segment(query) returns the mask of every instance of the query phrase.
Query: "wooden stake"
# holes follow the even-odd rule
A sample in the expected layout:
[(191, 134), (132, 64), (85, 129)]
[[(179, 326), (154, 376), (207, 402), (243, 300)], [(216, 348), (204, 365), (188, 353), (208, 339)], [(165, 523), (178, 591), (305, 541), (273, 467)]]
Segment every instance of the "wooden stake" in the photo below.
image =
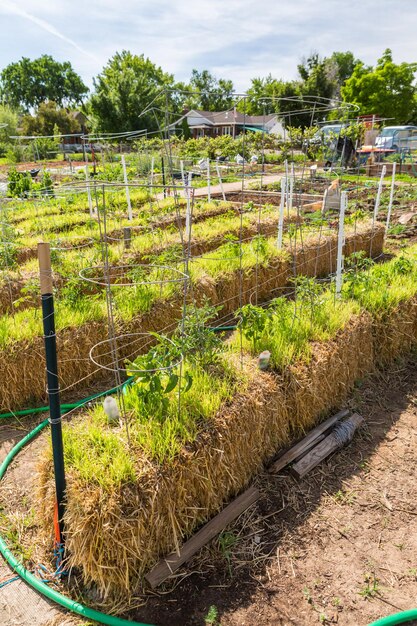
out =
[(179, 553), (174, 552), (164, 559), (161, 560), (145, 577), (153, 589), (159, 585), (173, 573), (202, 547), (222, 531), (222, 529), (235, 519), (259, 498), (260, 494), (256, 488), (250, 487), (227, 506), (222, 511), (206, 524), (192, 537), (186, 542), (182, 546)]
[(344, 409), (332, 416), (312, 430), (307, 436), (276, 460), (267, 470), (271, 473), (276, 473), (308, 451), (312, 445), (316, 445), (322, 435), (339, 421), (343, 419), (349, 415), (349, 410)]
[(131, 245), (131, 228), (129, 227), (125, 227), (123, 228), (124, 248), (126, 249), (130, 249)]
[[(291, 471), (297, 478), (301, 478), (314, 468), (331, 454), (341, 447), (340, 443), (332, 432), (299, 461), (293, 465)], [(364, 420), (362, 416), (356, 413), (344, 422), (351, 424), (355, 432), (358, 427), (362, 424)]]

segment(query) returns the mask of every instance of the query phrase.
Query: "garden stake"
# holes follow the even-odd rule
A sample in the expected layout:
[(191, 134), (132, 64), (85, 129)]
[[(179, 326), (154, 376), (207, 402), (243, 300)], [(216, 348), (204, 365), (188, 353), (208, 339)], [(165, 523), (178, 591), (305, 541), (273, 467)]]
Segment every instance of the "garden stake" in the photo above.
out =
[(219, 182), (221, 189), (223, 200), (226, 201), (226, 197), (225, 194), (222, 180), (219, 165), (217, 161), (216, 164), (216, 170)]
[(166, 198), (166, 185), (165, 172), (164, 159), (165, 158), (161, 157), (161, 171), (162, 175), (163, 193), (163, 197)]
[(342, 284), (343, 256), (344, 234), (344, 223), (345, 211), (347, 207), (347, 192), (341, 192), (341, 199), (339, 221), (338, 237), (337, 258), (336, 285), (336, 297), (340, 299)]
[(59, 529), (60, 543), (63, 544), (63, 520), (65, 509), (64, 500), (66, 487), (64, 461), (62, 433), (62, 422), (59, 391), (58, 368), (57, 357), (52, 277), (50, 251), (50, 243), (38, 243), (38, 251), (43, 323), (47, 379), (47, 388), (50, 410), (50, 418), (54, 468), (56, 495), (57, 517), (57, 525)]
[(130, 249), (131, 247), (131, 228), (129, 227), (125, 227), (123, 228), (124, 248), (126, 249)]
[(281, 193), (279, 213), (278, 232), (277, 245), (278, 250), (282, 250), (283, 232), (284, 210), (285, 204), (287, 185), (287, 180), (285, 176), (281, 180)]
[(128, 211), (128, 220), (132, 222), (132, 210), (128, 182), (126, 164), (125, 160), (125, 156), (124, 153), (121, 157), (125, 187)]
[(85, 165), (85, 174), (87, 186), (87, 190), (89, 209), (91, 219), (93, 216), (93, 209), (91, 193), (89, 181), (89, 178), (88, 165)]
[(385, 164), (382, 168), (378, 188), (375, 204), (373, 219), (374, 224), (376, 220), (378, 215), (381, 196), (383, 184), (383, 182), (386, 172), (386, 167)]
[(397, 163), (393, 161), (391, 185), (389, 202), (387, 215), (386, 228), (386, 233), (388, 232), (390, 221), (393, 202), (394, 193), (395, 189), (395, 183), (396, 167)]

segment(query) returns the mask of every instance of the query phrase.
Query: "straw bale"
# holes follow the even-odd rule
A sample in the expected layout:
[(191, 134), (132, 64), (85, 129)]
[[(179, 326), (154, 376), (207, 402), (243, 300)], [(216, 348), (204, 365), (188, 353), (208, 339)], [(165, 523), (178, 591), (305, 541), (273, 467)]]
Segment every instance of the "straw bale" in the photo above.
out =
[[(323, 277), (336, 272), (337, 256), (337, 249), (338, 235), (336, 231), (328, 235), (317, 236), (315, 239), (309, 238), (307, 242), (302, 245), (297, 245), (292, 252), (293, 258), (294, 272), (298, 275), (304, 275), (312, 277)], [(345, 258), (355, 252), (363, 251), (367, 255), (373, 258), (380, 256), (383, 250), (385, 230), (383, 226), (379, 224), (373, 226), (368, 221), (357, 225), (354, 231), (348, 231), (346, 235), (343, 250)]]
[[(213, 419), (206, 423), (196, 441), (185, 447), (173, 464), (157, 465), (144, 458), (143, 452), (137, 451), (137, 482), (109, 493), (96, 485), (86, 484), (69, 471), (67, 481), (66, 544), (69, 556), (69, 565), (81, 570), (86, 583), (95, 582), (103, 595), (110, 594), (114, 600), (120, 594), (127, 598), (141, 586), (143, 576), (161, 555), (179, 546), (184, 538), (190, 535), (197, 526), (219, 511), (227, 500), (247, 485), (252, 476), (262, 469), (263, 464), (277, 448), (288, 442), (288, 415), (281, 381), (272, 374), (259, 372), (253, 363), (244, 361), (244, 370), (249, 378), (249, 387), (224, 406)], [(42, 518), (50, 522), (50, 504), (53, 497), (53, 486), (50, 478), (51, 462), (44, 459), (40, 471), (41, 481), (40, 502)]]
[(373, 319), (373, 330), (375, 350), (375, 358), (378, 365), (385, 365), (399, 356), (405, 353), (417, 344), (417, 298), (416, 296), (411, 299), (400, 302), (398, 306), (393, 310), (385, 312), (379, 317)]
[[(66, 521), (69, 564), (81, 571), (86, 584), (94, 584), (114, 610), (141, 588), (143, 576), (161, 556), (175, 549), (202, 523), (211, 517), (234, 495), (244, 488), (276, 450), (287, 442), (289, 438), (308, 429), (327, 412), (340, 406), (356, 381), (374, 368), (374, 353), (378, 353), (380, 338), (369, 314), (363, 313), (352, 317), (348, 324), (330, 341), (313, 343), (310, 358), (293, 364), (281, 376), (258, 371), (253, 360), (244, 359), (243, 366), (248, 383), (233, 400), (225, 404), (213, 419), (204, 424), (196, 441), (184, 447), (173, 463), (158, 465), (145, 456), (143, 451), (135, 450), (137, 481), (109, 492), (94, 484), (87, 484), (70, 470), (68, 476)], [(50, 459), (44, 460), (40, 469), (41, 516), (50, 529), (53, 494)], [(409, 320), (416, 338), (415, 301), (409, 307)], [(393, 327), (406, 312), (405, 306), (391, 314)]]
[(301, 361), (290, 366), (284, 375), (289, 389), (287, 397), (288, 409), (291, 416), (291, 427), (296, 436), (309, 429), (316, 421), (318, 417), (332, 409), (340, 407), (355, 383), (373, 368), (372, 318), (367, 314), (363, 313), (352, 318), (346, 326), (331, 340), (324, 343), (313, 343), (311, 355), (308, 361)]

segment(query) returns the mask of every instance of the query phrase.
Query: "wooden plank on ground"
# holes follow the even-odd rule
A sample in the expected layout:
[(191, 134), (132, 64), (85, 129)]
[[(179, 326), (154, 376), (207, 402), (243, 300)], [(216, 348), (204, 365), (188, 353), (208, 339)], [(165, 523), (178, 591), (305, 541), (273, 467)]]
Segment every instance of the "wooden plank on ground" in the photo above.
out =
[[(332, 432), (321, 442), (317, 445), (299, 461), (293, 465), (291, 471), (297, 478), (301, 478), (305, 475), (336, 450), (341, 447), (340, 443)], [(356, 413), (346, 420), (346, 423), (350, 423), (354, 429), (353, 433), (364, 421), (362, 416)]]
[(222, 529), (236, 518), (259, 498), (259, 492), (255, 487), (250, 487), (227, 506), (217, 515), (200, 529), (197, 533), (184, 543), (180, 550), (180, 553), (174, 552), (157, 563), (155, 567), (145, 576), (152, 588), (156, 588), (202, 547), (222, 531)]
[(335, 424), (349, 415), (349, 410), (343, 409), (320, 424), (310, 432), (307, 436), (276, 460), (267, 470), (271, 473), (276, 473), (308, 451), (312, 446), (319, 442), (321, 435)]

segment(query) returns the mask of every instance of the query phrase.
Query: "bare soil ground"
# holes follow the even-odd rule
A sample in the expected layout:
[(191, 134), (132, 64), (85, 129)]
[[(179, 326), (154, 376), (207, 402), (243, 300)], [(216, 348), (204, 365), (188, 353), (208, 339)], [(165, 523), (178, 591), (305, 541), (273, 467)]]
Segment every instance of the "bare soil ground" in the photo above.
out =
[[(417, 477), (417, 370), (415, 357), (406, 362), (398, 363), (389, 370), (369, 376), (351, 395), (348, 406), (362, 413), (367, 425), (356, 435), (352, 444), (334, 455), (301, 481), (295, 480), (287, 469), (275, 477), (265, 473), (256, 480), (263, 497), (153, 595), (137, 599), (142, 606), (129, 616), (139, 621), (162, 626), (205, 625), (209, 610), (218, 617), (212, 623), (223, 626), (308, 626), (316, 624), (347, 626), (364, 626), (378, 617), (417, 606), (417, 510), (415, 485)], [(19, 581), (0, 589), (0, 623), (6, 626), (40, 626), (77, 625), (86, 623), (51, 606)], [(0, 490), (0, 500), (4, 512), (22, 521), (31, 515), (30, 488), (40, 444), (36, 442), (20, 454), (7, 474)], [(0, 429), (1, 457), (29, 426), (25, 421), (23, 426), (7, 424)], [(22, 529), (18, 541), (28, 549), (33, 530), (30, 523)], [(7, 567), (1, 566), (1, 581), (11, 575)]]
[(361, 412), (366, 419), (366, 425), (349, 446), (336, 454), (301, 481), (295, 480), (287, 470), (277, 476), (263, 475), (257, 481), (263, 493), (263, 498), (189, 564), (165, 590), (175, 587), (171, 593), (149, 599), (146, 606), (137, 612), (136, 618), (161, 625), (203, 624), (210, 607), (216, 607), (220, 626), (250, 626), (254, 624), (281, 626), (309, 626), (313, 624), (338, 624), (342, 626), (363, 626), (380, 617), (417, 606), (417, 507), (415, 495), (417, 450), (417, 371), (415, 359), (405, 364), (399, 364), (388, 372), (371, 375), (351, 397), (348, 406)]

